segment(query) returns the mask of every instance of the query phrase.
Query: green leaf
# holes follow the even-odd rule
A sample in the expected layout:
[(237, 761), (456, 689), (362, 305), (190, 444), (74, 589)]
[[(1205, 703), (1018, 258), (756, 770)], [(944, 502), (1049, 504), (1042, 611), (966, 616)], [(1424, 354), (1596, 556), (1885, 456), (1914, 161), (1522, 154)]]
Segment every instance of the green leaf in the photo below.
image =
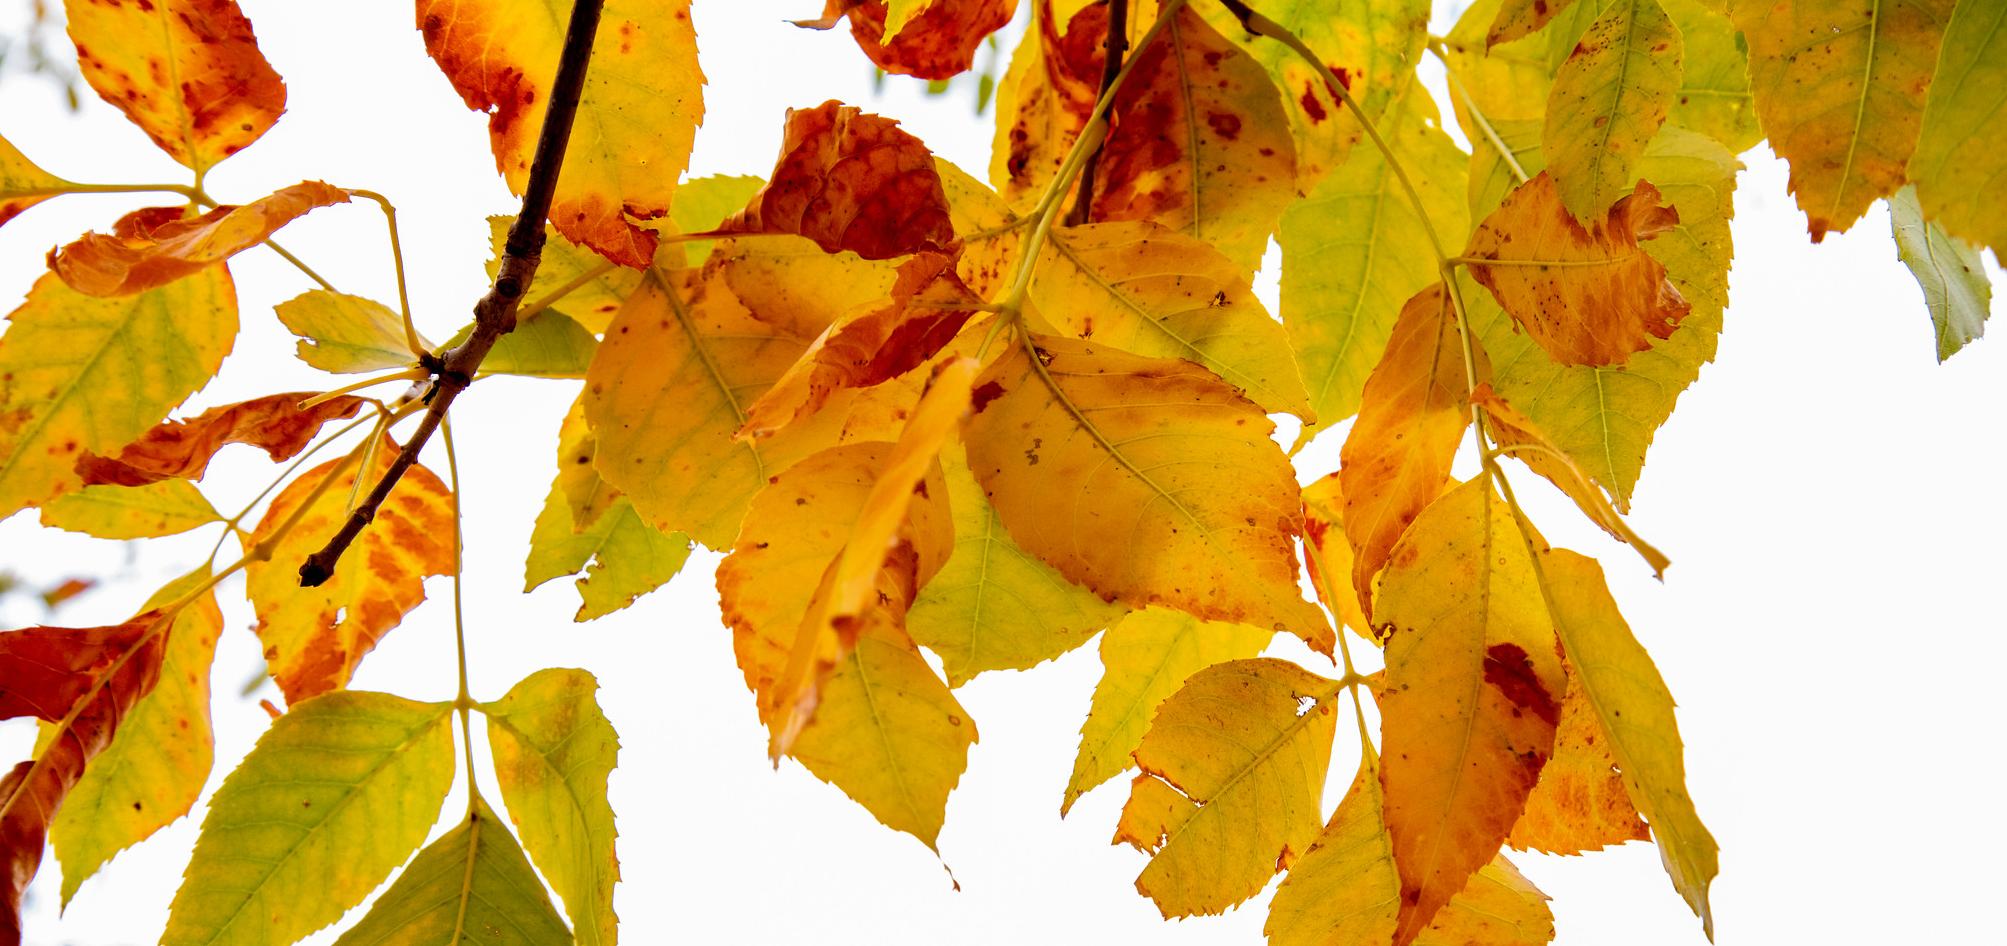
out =
[(1062, 802), (1062, 816), (1081, 795), (1134, 765), (1131, 754), (1142, 742), (1156, 709), (1198, 671), (1221, 662), (1255, 657), (1269, 644), (1275, 632), (1241, 624), (1202, 621), (1179, 611), (1151, 608), (1129, 614), (1105, 633), (1099, 648), (1103, 674), (1093, 693), (1072, 772)]
[[(479, 375), (503, 374), (534, 377), (568, 379), (583, 378), (598, 343), (594, 335), (571, 318), (553, 309), (545, 309), (520, 320), (515, 329), (499, 338), (479, 368)], [(472, 334), (473, 325), (468, 323), (444, 344), (448, 348), (458, 346)]]
[(1548, 100), (1543, 147), (1564, 205), (1578, 220), (1599, 220), (1613, 202), (1630, 191), (1634, 167), (1665, 120), (1680, 84), (1684, 51), (1680, 33), (1657, 0), (1614, 0), (1586, 31), (1556, 73)]
[(564, 902), (581, 946), (614, 946), (618, 922), (612, 907), (613, 887), (619, 878), (614, 815), (607, 798), (607, 779), (617, 762), (618, 737), (594, 699), (598, 681), (583, 669), (542, 669), (519, 682), (499, 701), (483, 704), (494, 765), (505, 804), (529, 854)]
[(218, 266), (147, 292), (114, 298), (88, 297), (68, 287), (53, 273), (44, 274), (29, 291), (25, 302), (8, 316), (9, 325), (0, 344), (0, 438), (0, 518), (81, 487), (72, 465), (83, 451), (109, 456), (140, 436), (211, 379), (235, 341), (238, 325), (234, 288), (226, 268)]
[(41, 507), (42, 525), (109, 539), (138, 539), (178, 534), (223, 519), (192, 482), (181, 479), (169, 479), (134, 487), (96, 484), (59, 497)]
[[(1391, 168), (1376, 147), (1357, 152), (1342, 173), (1327, 177), (1310, 196), (1294, 203), (1283, 216), (1279, 238), (1283, 253), (1280, 310), (1317, 418), (1297, 435), (1299, 448), (1318, 432), (1357, 413), (1365, 379), (1382, 354), (1395, 319), (1406, 300), (1439, 277), (1428, 232)], [(1379, 127), (1420, 192), (1424, 208), (1445, 241), (1458, 241), (1470, 229), (1462, 194), (1469, 159), (1440, 128), (1440, 120), (1427, 93), (1416, 91), (1400, 99)]]
[(2007, 5), (1967, 0), (1958, 4), (1946, 29), (1924, 111), (1921, 131), (1907, 170), (1925, 214), (1958, 238), (1990, 247), (1999, 259), (2007, 259), (2007, 215), (1999, 211), (2007, 202), (2007, 97), (1999, 92), (2007, 83)]
[(422, 843), (454, 778), (454, 757), (448, 703), (420, 703), (381, 693), (339, 690), (302, 702), (277, 720), (215, 794), (161, 940), (164, 946), (267, 946), (290, 943), (333, 922), (365, 898)]
[(1659, 0), (1682, 38), (1685, 57), (1680, 83), (1668, 117), (1670, 123), (1705, 134), (1722, 143), (1731, 153), (1741, 154), (1762, 139), (1750, 89), (1747, 46), (1727, 16), (1705, 0)]
[[(642, 275), (639, 271), (618, 266), (597, 253), (561, 236), (554, 228), (546, 228), (546, 241), (535, 277), (522, 296), (525, 306), (548, 302), (553, 309), (564, 314), (593, 333), (603, 332), (624, 299), (639, 285)], [(515, 218), (511, 216), (489, 217), (492, 254), (485, 267), (490, 282), (498, 276), (507, 236)]]
[(1563, 549), (1549, 549), (1542, 555), (1543, 577), (1564, 652), (1576, 672), (1572, 684), (1581, 687), (1596, 712), (1631, 799), (1650, 826), (1663, 863), (1675, 886), (1701, 920), (1710, 940), (1714, 926), (1707, 892), (1718, 870), (1716, 841), (1699, 819), (1686, 789), (1683, 750), (1675, 718), (1673, 698), (1651, 659), (1633, 635), (1609, 593), (1600, 567), (1593, 560)]
[[(157, 684), (129, 710), (109, 745), (91, 761), (50, 824), (49, 837), (63, 871), (61, 902), (66, 906), (83, 882), (120, 851), (145, 839), (191, 810), (209, 777), (214, 755), (210, 716), (210, 669), (223, 620), (212, 590), (184, 607), (169, 633)], [(144, 607), (148, 610), (175, 601), (211, 577), (206, 566), (173, 581), (154, 594)]]
[[(684, 181), (679, 185), (669, 217), (680, 233), (701, 233), (714, 229), (725, 219), (745, 207), (765, 183), (763, 179), (750, 175), (713, 175)], [(685, 262), (680, 265), (700, 265), (709, 255), (716, 241), (703, 240), (680, 243)], [(658, 252), (658, 265), (663, 257)]]
[(1976, 248), (1947, 234), (1935, 220), (1925, 219), (1914, 186), (1906, 186), (1888, 199), (1898, 256), (1920, 283), (1935, 329), (1937, 357), (1941, 363), (1970, 341), (1982, 336), (1990, 308), (1991, 286)]
[(312, 290), (276, 306), (279, 321), (301, 339), (296, 345), (297, 356), (309, 365), (333, 373), (361, 373), (387, 370), (414, 365), (417, 360), (410, 350), (399, 313), (370, 299), (326, 290)]
[(983, 672), (1002, 669), (1023, 670), (1072, 650), (1123, 613), (1123, 609), (1070, 582), (1050, 566), (1025, 552), (1012, 540), (970, 472), (963, 452), (958, 446), (944, 453), (940, 461), (947, 481), (955, 529), (955, 548), (944, 568), (924, 585), (907, 615), (907, 628), (916, 641), (941, 656), (949, 684), (957, 687)]
[(646, 524), (623, 497), (582, 532), (573, 532), (573, 520), (561, 489), (554, 487), (535, 523), (526, 570), (526, 591), (557, 577), (586, 573), (575, 582), (582, 601), (574, 620), (584, 622), (621, 610), (639, 597), (667, 583), (682, 567), (691, 550), (689, 539), (680, 533), (663, 533)]
[(424, 848), (357, 925), (336, 941), (336, 946), (567, 946), (574, 940), (551, 904), (545, 890), (516, 841), (496, 814), (477, 796), (472, 810), (456, 829)]

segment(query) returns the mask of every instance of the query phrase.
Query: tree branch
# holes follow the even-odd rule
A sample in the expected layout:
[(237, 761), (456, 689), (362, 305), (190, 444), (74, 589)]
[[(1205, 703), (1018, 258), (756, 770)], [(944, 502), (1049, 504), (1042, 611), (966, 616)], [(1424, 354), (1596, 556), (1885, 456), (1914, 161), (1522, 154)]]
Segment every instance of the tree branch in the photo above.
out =
[[(1121, 71), (1129, 45), (1127, 36), (1128, 0), (1107, 0), (1108, 20), (1104, 49), (1104, 64), (1099, 95), (1104, 97), (1113, 85)], [(1082, 170), (1076, 201), (1065, 220), (1068, 226), (1077, 226), (1089, 222), (1097, 167), (1106, 139), (1104, 139), (1087, 158)]]
[(321, 585), (331, 577), (342, 554), (367, 525), (442, 422), (455, 397), (469, 385), (497, 339), (515, 329), (517, 309), (538, 268), (545, 239), (545, 224), (572, 128), (604, 0), (575, 0), (519, 215), (509, 230), (499, 271), (492, 288), (474, 305), (475, 327), (467, 340), (457, 347), (421, 359), (421, 365), (436, 375), (426, 413), (381, 478), (327, 544), (299, 566), (300, 582), (305, 588)]

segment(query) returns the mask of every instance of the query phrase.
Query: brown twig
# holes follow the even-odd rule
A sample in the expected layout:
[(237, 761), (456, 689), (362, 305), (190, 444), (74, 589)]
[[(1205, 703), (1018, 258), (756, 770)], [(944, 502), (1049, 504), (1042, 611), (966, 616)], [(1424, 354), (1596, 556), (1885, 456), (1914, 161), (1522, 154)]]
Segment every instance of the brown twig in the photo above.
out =
[(330, 578), (342, 554), (367, 525), (442, 422), (453, 400), (468, 386), (497, 339), (515, 329), (517, 309), (538, 268), (545, 239), (545, 223), (566, 150), (604, 0), (575, 0), (519, 215), (511, 227), (505, 243), (504, 256), (492, 288), (474, 306), (475, 326), (467, 341), (456, 347), (420, 360), (435, 376), (427, 411), (384, 474), (331, 539), (299, 567), (300, 583), (306, 587), (318, 586)]
[[(1127, 35), (1128, 0), (1107, 0), (1108, 20), (1104, 49), (1104, 65), (1098, 97), (1105, 95), (1120, 73), (1129, 44)], [(1076, 201), (1065, 219), (1066, 226), (1077, 226), (1089, 222), (1098, 162), (1106, 141), (1105, 137), (1088, 157), (1083, 165)]]

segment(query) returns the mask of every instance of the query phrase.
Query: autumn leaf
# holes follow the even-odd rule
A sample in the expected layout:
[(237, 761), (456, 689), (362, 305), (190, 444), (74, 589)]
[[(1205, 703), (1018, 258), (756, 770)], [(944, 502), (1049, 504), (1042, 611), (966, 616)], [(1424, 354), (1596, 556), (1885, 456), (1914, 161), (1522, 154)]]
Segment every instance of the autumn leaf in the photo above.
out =
[(584, 622), (617, 611), (669, 581), (683, 566), (692, 548), (687, 536), (663, 533), (645, 523), (627, 499), (601, 479), (592, 464), (596, 443), (584, 422), (582, 400), (574, 403), (559, 430), (558, 474), (532, 532), (525, 576), (525, 592), (557, 577), (585, 573), (574, 583), (582, 601), (574, 620)]
[[(1317, 419), (1300, 427), (1297, 449), (1324, 429), (1358, 412), (1366, 379), (1382, 356), (1403, 302), (1441, 278), (1428, 223), (1418, 216), (1395, 172), (1376, 148), (1367, 148), (1349, 158), (1343, 173), (1327, 177), (1309, 196), (1290, 205), (1283, 215), (1278, 241), (1283, 251), (1280, 314)], [(1463, 203), (1467, 157), (1441, 129), (1433, 106), (1418, 87), (1398, 101), (1379, 128), (1419, 191), (1429, 220), (1444, 234), (1467, 233), (1470, 223)]]
[(1373, 641), (1372, 627), (1353, 583), (1354, 552), (1344, 526), (1344, 499), (1341, 474), (1331, 473), (1302, 488), (1305, 528), (1303, 540), (1306, 567), (1318, 597), (1340, 624)]
[[(358, 472), (344, 459), (333, 459), (298, 476), (275, 497), (247, 541), (251, 546), (271, 540), (270, 557), (246, 564), (246, 591), (259, 618), (256, 629), (272, 676), (291, 704), (345, 686), (361, 659), (424, 598), (423, 578), (451, 573), (455, 567), (453, 498), (439, 478), (421, 465), (412, 465), (323, 585), (301, 588), (297, 564), (316, 552), (349, 516), (349, 500)], [(371, 452), (371, 463), (361, 478), (373, 483), (382, 477), (399, 450), (386, 436)]]
[(568, 946), (575, 941), (554, 908), (520, 846), (496, 814), (477, 795), (466, 818), (455, 829), (423, 849), (359, 922), (335, 942), (335, 946), (377, 946), (388, 943), (417, 946), (471, 942), (484, 935), (515, 946)]
[(1179, 611), (1150, 607), (1124, 616), (1104, 633), (1099, 650), (1103, 673), (1095, 688), (1081, 731), (1080, 743), (1062, 801), (1061, 814), (1065, 815), (1081, 795), (1135, 765), (1132, 755), (1142, 743), (1155, 713), (1194, 674), (1213, 665), (1257, 657), (1273, 638), (1276, 632), (1241, 624), (1201, 621)]
[(1556, 73), (1547, 107), (1543, 144), (1552, 180), (1562, 203), (1576, 219), (1592, 224), (1629, 191), (1635, 164), (1667, 116), (1680, 85), (1684, 53), (1681, 34), (1657, 0), (1614, 0), (1586, 31)]
[(1577, 680), (1580, 675), (1563, 661), (1569, 684), (1561, 706), (1552, 755), (1544, 766), (1506, 843), (1517, 850), (1532, 849), (1551, 854), (1576, 854), (1651, 836), (1630, 798), (1610, 748), (1610, 740), (1592, 704)]
[(795, 22), (798, 26), (827, 29), (847, 14), (853, 39), (873, 64), (887, 72), (927, 79), (948, 79), (971, 68), (976, 51), (991, 34), (1011, 21), (1017, 0), (907, 0), (901, 5), (908, 8), (901, 22), (894, 22), (886, 0), (828, 0), (822, 18)]
[(1936, 220), (1925, 219), (1914, 187), (1905, 187), (1887, 200), (1899, 257), (1919, 282), (1934, 325), (1937, 357), (1941, 363), (1982, 334), (1990, 310), (1991, 284), (1976, 248), (1948, 234)]
[(1544, 550), (1540, 561), (1546, 592), (1554, 603), (1554, 626), (1583, 696), (1595, 712), (1634, 806), (1650, 826), (1667, 872), (1712, 939), (1714, 923), (1707, 892), (1718, 870), (1716, 841), (1700, 820), (1686, 791), (1683, 752), (1671, 696), (1650, 657), (1638, 643), (1610, 597), (1600, 569), (1593, 561), (1563, 549)]
[[(499, 338), (482, 363), (477, 376), (504, 374), (527, 377), (576, 379), (584, 377), (599, 342), (592, 333), (565, 314), (554, 310), (544, 310), (520, 319), (515, 329)], [(449, 349), (463, 343), (473, 330), (469, 326), (448, 340), (445, 347)]]
[(1293, 632), (1327, 653), (1333, 641), (1327, 621), (1297, 590), (1293, 539), (1301, 530), (1300, 499), (1286, 460), (1268, 436), (1273, 427), (1257, 406), (1203, 367), (1179, 360), (1146, 358), (1059, 336), (1031, 336), (997, 362), (977, 386), (978, 408), (966, 434), (969, 464), (1016, 543), (1104, 598), (1138, 608), (1157, 603), (1206, 618)]
[(40, 513), (42, 525), (109, 539), (139, 539), (178, 534), (224, 519), (192, 483), (185, 480), (168, 480), (139, 487), (89, 486), (46, 503)]
[(902, 259), (868, 260), (849, 250), (830, 254), (805, 237), (781, 234), (739, 237), (721, 240), (701, 272), (705, 281), (720, 281), (755, 319), (806, 344), (821, 335), (832, 323), (855, 314), (859, 309), (880, 307), (893, 293)]
[(31, 715), (55, 726), (33, 759), (16, 764), (0, 781), (0, 860), (7, 883), (0, 887), (0, 942), (18, 944), (21, 939), (20, 911), (23, 894), (39, 868), (49, 826), (92, 763), (109, 746), (135, 705), (154, 688), (161, 671), (166, 635), (160, 626), (168, 615), (152, 609), (120, 625), (82, 629), (38, 627), (0, 633), (0, 678), (7, 682), (0, 694), (0, 719)]
[(1497, 12), (1485, 37), (1486, 46), (1493, 47), (1527, 36), (1545, 27), (1549, 21), (1569, 7), (1574, 0), (1503, 0), (1497, 5)]
[(617, 763), (618, 736), (596, 702), (597, 679), (583, 670), (553, 668), (535, 672), (516, 684), (501, 700), (480, 706), (488, 721), (488, 738), (504, 802), (528, 852), (565, 905), (579, 944), (614, 946), (618, 924), (612, 905), (614, 886), (619, 880), (614, 813), (607, 799), (607, 779)]
[(963, 242), (956, 264), (957, 273), (977, 296), (987, 299), (996, 298), (1011, 276), (1021, 252), (1023, 232), (1017, 225), (1018, 219), (1004, 199), (988, 186), (946, 160), (936, 157), (936, 170), (942, 182), (954, 231)]
[[(689, 18), (689, 0), (613, 0), (605, 7), (548, 219), (561, 234), (621, 265), (640, 268), (651, 262), (659, 240), (644, 224), (667, 214), (703, 115), (696, 37)], [(488, 113), (491, 145), (498, 168), (513, 192), (521, 194), (526, 186), (563, 44), (569, 4), (548, 0), (420, 0), (415, 12), (428, 52), (470, 109)]]
[(1658, 0), (1681, 37), (1685, 60), (1667, 122), (1709, 136), (1722, 144), (1733, 155), (1747, 150), (1763, 139), (1750, 89), (1747, 44), (1728, 16), (1725, 5), (1709, 0)]
[(222, 447), (232, 443), (248, 444), (264, 450), (272, 461), (280, 462), (295, 456), (313, 440), (328, 421), (353, 417), (365, 402), (358, 398), (340, 395), (303, 408), (298, 405), (314, 396), (309, 392), (270, 395), (207, 410), (191, 420), (162, 422), (109, 457), (87, 452), (78, 458), (76, 471), (86, 485), (141, 486), (172, 478), (200, 479), (209, 462)]
[(350, 192), (315, 181), (298, 183), (242, 206), (222, 206), (193, 218), (156, 220), (151, 215), (170, 208), (150, 208), (122, 217), (111, 234), (89, 233), (53, 254), (50, 266), (72, 288), (92, 296), (128, 295), (163, 286), (228, 258), (264, 241), (280, 228), (316, 208), (349, 201)]
[(1306, 850), (1319, 829), (1322, 790), (1335, 729), (1337, 684), (1282, 660), (1253, 659), (1220, 664), (1199, 671), (1159, 707), (1134, 757), (1140, 769), (1116, 837), (1154, 855), (1137, 881), (1137, 890), (1152, 899), (1166, 917), (1219, 913), (1251, 897)]
[(914, 640), (940, 656), (948, 684), (958, 687), (979, 674), (1000, 669), (1022, 670), (1070, 651), (1121, 616), (1123, 610), (1074, 583), (1015, 544), (971, 472), (962, 449), (950, 447), (941, 457), (955, 531), (953, 552), (937, 574), (921, 588), (907, 616), (907, 628)]
[(66, 192), (73, 186), (70, 182), (41, 169), (4, 138), (0, 138), (0, 227), (33, 205)]
[(792, 233), (808, 238), (827, 252), (852, 251), (867, 259), (886, 259), (926, 250), (943, 250), (954, 244), (955, 236), (933, 156), (919, 139), (899, 128), (896, 122), (832, 100), (812, 109), (792, 109), (788, 112), (781, 153), (767, 184), (744, 209), (717, 228), (724, 233)]
[(1110, 129), (1102, 146), (1092, 213), (1094, 221), (1150, 220), (1211, 244), (1247, 273), (1255, 269), (1284, 207), (1295, 194), (1296, 166), (1287, 118), (1263, 67), (1209, 26), (1190, 6), (1181, 6), (1157, 41), (1136, 51), (1132, 76), (1119, 88), (1110, 112)]
[(50, 273), (38, 279), (0, 337), (0, 516), (42, 502), (82, 486), (71, 467), (84, 452), (110, 453), (139, 437), (213, 376), (233, 344), (238, 328), (234, 289), (226, 270), (220, 268), (135, 296), (107, 299), (81, 295)]
[[(280, 322), (300, 339), (296, 345), (296, 355), (306, 364), (331, 373), (362, 373), (416, 365), (417, 355), (411, 351), (398, 313), (370, 299), (317, 288), (279, 304), (275, 309)], [(432, 347), (421, 338), (420, 345), (429, 351)]]
[(996, 92), (997, 125), (988, 175), (996, 190), (1013, 205), (1024, 205), (1041, 193), (1059, 169), (1069, 149), (1084, 128), (1098, 97), (1107, 28), (1107, 6), (1100, 3), (1033, 0), (1036, 5), (1032, 28), (1018, 44)]
[(1553, 749), (1565, 681), (1555, 643), (1555, 632), (1512, 510), (1494, 495), (1488, 478), (1480, 477), (1447, 494), (1424, 513), (1394, 551), (1373, 616), (1386, 627), (1385, 695), (1381, 698), (1386, 820), (1400, 877), (1401, 909), (1395, 944), (1411, 942), (1504, 842)]
[(160, 939), (164, 946), (242, 946), (293, 942), (339, 919), (346, 910), (362, 901), (423, 842), (454, 779), (454, 758), (449, 703), (418, 703), (384, 693), (333, 692), (299, 703), (277, 719), (211, 799), (195, 849)]
[(1489, 374), (1482, 347), (1473, 349), (1477, 363), (1467, 364), (1451, 304), (1440, 282), (1417, 293), (1404, 306), (1395, 323), (1384, 354), (1365, 383), (1360, 412), (1342, 448), (1339, 481), (1343, 497), (1342, 518), (1353, 555), (1351, 585), (1367, 616), (1374, 613), (1373, 581), (1412, 522), (1435, 500), (1449, 480), (1452, 461), (1470, 420), (1466, 397), (1470, 377)]
[(1753, 1), (1734, 5), (1733, 16), (1750, 49), (1750, 79), (1757, 113), (1774, 153), (1791, 163), (1790, 189), (1808, 218), (1808, 229), (1815, 244), (1830, 232), (1843, 232), (1859, 219), (1874, 200), (1894, 193), (1905, 181), (1905, 170), (1917, 145), (1923, 116), (1917, 105), (1930, 87), (1945, 25), (1952, 15), (1956, 0), (1897, 0), (1865, 6), (1791, 0)]
[[(592, 249), (575, 243), (554, 227), (548, 227), (536, 275), (523, 294), (526, 309), (538, 309), (544, 304), (568, 316), (593, 333), (603, 332), (622, 302), (642, 282), (643, 274), (633, 269), (611, 265)], [(511, 216), (488, 217), (491, 254), (485, 265), (489, 280), (499, 279), (507, 237), (515, 218)]]
[(1206, 242), (1144, 220), (1055, 228), (1041, 248), (1029, 288), (1029, 299), (1059, 329), (1139, 355), (1190, 360), (1205, 365), (1267, 411), (1311, 417), (1312, 411), (1283, 331), (1254, 295), (1251, 282), (1236, 263)]
[(105, 101), (117, 108), (175, 160), (200, 173), (259, 139), (286, 108), (286, 87), (259, 50), (252, 29), (234, 0), (152, 0), (146, 3), (66, 3), (69, 36), (76, 46), (81, 74)]
[[(180, 609), (165, 632), (156, 685), (129, 705), (110, 740), (83, 771), (49, 825), (48, 833), (62, 870), (61, 902), (67, 905), (84, 881), (120, 852), (191, 811), (210, 775), (215, 751), (210, 720), (210, 668), (224, 620), (212, 591), (206, 591)], [(171, 582), (149, 598), (146, 608), (165, 608), (211, 580), (206, 566)]]
[(1916, 185), (1918, 203), (1926, 217), (1937, 222), (1952, 237), (1992, 248), (1997, 258), (2007, 258), (2007, 221), (1991, 210), (2007, 201), (2007, 100), (1993, 93), (2007, 80), (2007, 11), (1986, 3), (1968, 2), (1955, 5), (1945, 31), (1907, 175)]

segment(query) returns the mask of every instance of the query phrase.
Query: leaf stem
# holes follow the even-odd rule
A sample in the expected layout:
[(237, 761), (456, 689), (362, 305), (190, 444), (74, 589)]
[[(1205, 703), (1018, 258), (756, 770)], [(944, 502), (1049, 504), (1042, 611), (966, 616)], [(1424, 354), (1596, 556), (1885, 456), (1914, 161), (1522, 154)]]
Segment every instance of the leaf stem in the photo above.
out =
[(505, 241), (504, 257), (491, 290), (474, 305), (475, 329), (463, 344), (439, 354), (425, 356), (421, 363), (436, 375), (425, 414), (380, 480), (329, 541), (299, 567), (301, 586), (312, 587), (327, 581), (344, 551), (368, 524), (442, 422), (453, 401), (471, 382), (495, 341), (515, 328), (517, 311), (540, 263), (547, 217), (570, 136), (604, 0), (575, 0), (519, 213)]
[(474, 703), (470, 696), (464, 614), (464, 522), (461, 489), (450, 419), (442, 422), (441, 429), (442, 441), (446, 454), (453, 515), (453, 572), (452, 577), (453, 615), (457, 663), (458, 687), (455, 702), (459, 717), (468, 785), (468, 816), (473, 817), (479, 797), (471, 735), (471, 709)]
[(1430, 37), (1427, 48), (1443, 64), (1449, 87), (1455, 97), (1460, 99), (1463, 107), (1519, 182), (1525, 184), (1531, 178), (1518, 161), (1512, 149), (1506, 145), (1499, 133), (1475, 103), (1448, 57), (1444, 41), (1436, 37)]
[(424, 356), (428, 351), (414, 325), (408, 293), (406, 275), (395, 205), (378, 192), (362, 189), (350, 189), (350, 194), (371, 200), (378, 204), (386, 219), (398, 291), (401, 317), (409, 350), (415, 356)]
[(418, 381), (430, 377), (423, 369), (412, 367), (371, 377), (321, 393), (300, 402), (297, 406), (299, 410), (306, 410), (335, 398), (377, 385), (399, 381)]

